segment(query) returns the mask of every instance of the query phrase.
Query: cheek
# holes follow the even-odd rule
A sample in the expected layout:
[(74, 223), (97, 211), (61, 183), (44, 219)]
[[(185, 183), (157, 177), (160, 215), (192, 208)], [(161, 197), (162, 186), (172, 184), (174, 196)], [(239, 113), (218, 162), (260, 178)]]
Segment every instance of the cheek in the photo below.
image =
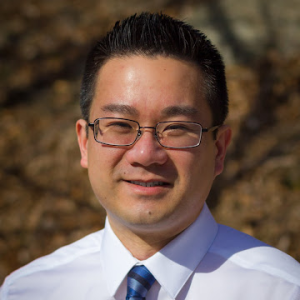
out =
[(88, 155), (88, 168), (90, 177), (96, 177), (96, 180), (100, 185), (105, 182), (107, 183), (112, 177), (115, 171), (116, 167), (122, 159), (124, 150), (117, 148), (110, 147), (99, 144), (94, 143), (90, 145)]
[(178, 153), (175, 153), (172, 158), (174, 162), (177, 162), (178, 171), (183, 172), (187, 174), (192, 176), (192, 174), (201, 172), (202, 169), (206, 169), (206, 167), (210, 164), (210, 160), (211, 160), (205, 152), (201, 151), (199, 147), (195, 148), (188, 151), (178, 151)]
[(187, 153), (182, 154), (186, 154), (184, 158), (176, 157), (178, 164), (177, 163), (178, 172), (180, 175), (182, 183), (186, 186), (188, 186), (191, 191), (196, 191), (198, 192), (211, 186), (212, 182), (214, 179), (214, 167), (215, 165), (212, 153), (204, 152), (199, 149), (195, 149), (197, 150)]
[(114, 193), (116, 189), (114, 178), (117, 178), (116, 173), (116, 165), (119, 160), (119, 156), (116, 151), (112, 151), (115, 149), (109, 149), (108, 147), (104, 147), (100, 144), (96, 144), (89, 148), (88, 165), (88, 174), (91, 186), (94, 193), (96, 197), (103, 207), (107, 210), (107, 200), (110, 199), (110, 200), (114, 197)]

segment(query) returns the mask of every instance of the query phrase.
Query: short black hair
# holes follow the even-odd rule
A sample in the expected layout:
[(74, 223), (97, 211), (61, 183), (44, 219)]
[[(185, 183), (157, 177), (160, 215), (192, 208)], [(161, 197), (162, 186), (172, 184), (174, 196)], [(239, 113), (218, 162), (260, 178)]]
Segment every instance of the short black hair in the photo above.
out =
[(112, 30), (97, 42), (88, 55), (83, 76), (80, 99), (80, 105), (83, 117), (87, 121), (89, 121), (90, 108), (94, 95), (95, 85), (98, 73), (103, 64), (112, 58), (136, 55), (148, 56), (149, 57), (160, 56), (169, 57), (195, 63), (200, 69), (203, 74), (205, 95), (211, 110), (213, 118), (213, 125), (222, 125), (228, 113), (228, 98), (225, 73), (225, 67), (221, 55), (202, 32), (183, 22), (161, 13), (149, 13), (145, 12), (138, 15), (134, 15), (116, 23)]

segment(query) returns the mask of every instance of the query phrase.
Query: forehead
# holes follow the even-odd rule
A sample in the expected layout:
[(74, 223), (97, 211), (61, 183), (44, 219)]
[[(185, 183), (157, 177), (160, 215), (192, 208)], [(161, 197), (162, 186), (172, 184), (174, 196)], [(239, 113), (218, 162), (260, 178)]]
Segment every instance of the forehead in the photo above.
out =
[(192, 63), (172, 58), (159, 56), (155, 57), (135, 56), (127, 56), (129, 57), (114, 58), (107, 61), (99, 71), (95, 87), (95, 94), (92, 105), (91, 114), (96, 113), (98, 117), (103, 110), (124, 114), (130, 113), (138, 115), (146, 111), (156, 113), (169, 111), (179, 111), (176, 107), (185, 108), (180, 111), (191, 112), (206, 110), (206, 114), (209, 109), (204, 96), (204, 87), (202, 74), (198, 66)]

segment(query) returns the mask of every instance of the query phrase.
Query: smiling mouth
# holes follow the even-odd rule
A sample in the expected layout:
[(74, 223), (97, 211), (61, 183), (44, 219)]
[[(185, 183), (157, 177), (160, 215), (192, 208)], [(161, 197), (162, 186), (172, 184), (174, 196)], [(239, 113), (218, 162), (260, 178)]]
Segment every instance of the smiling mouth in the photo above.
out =
[(161, 186), (165, 186), (169, 185), (168, 183), (160, 181), (145, 182), (139, 181), (128, 181), (129, 183), (145, 187), (152, 187)]

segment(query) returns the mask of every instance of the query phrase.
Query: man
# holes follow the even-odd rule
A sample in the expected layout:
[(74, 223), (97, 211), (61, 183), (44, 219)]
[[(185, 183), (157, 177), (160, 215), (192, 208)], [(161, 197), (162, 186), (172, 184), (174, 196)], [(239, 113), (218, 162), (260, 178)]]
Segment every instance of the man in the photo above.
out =
[(224, 124), (228, 104), (223, 62), (220, 55), (203, 34), (188, 25), (164, 15), (144, 13), (138, 16), (133, 16), (116, 25), (92, 50), (87, 60), (81, 95), (81, 105), (83, 116), (76, 124), (82, 167), (87, 168), (91, 185), (96, 196), (107, 212), (107, 218), (105, 228), (30, 264), (10, 275), (1, 289), (1, 299), (146, 299), (278, 299), (300, 299), (300, 265), (287, 255), (251, 237), (215, 222), (205, 203), (215, 177), (222, 172), (226, 152), (231, 136), (231, 129)]

